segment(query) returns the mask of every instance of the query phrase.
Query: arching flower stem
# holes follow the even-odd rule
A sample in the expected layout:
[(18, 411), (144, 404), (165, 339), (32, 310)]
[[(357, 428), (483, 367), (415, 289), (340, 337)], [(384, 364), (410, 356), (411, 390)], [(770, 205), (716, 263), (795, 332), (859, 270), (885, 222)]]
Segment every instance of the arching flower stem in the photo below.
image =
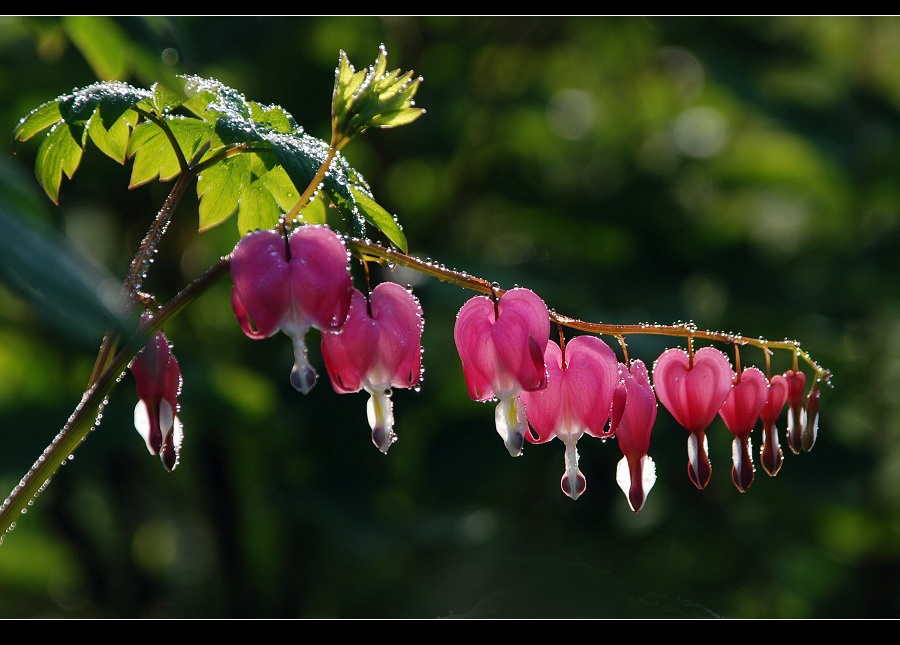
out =
[[(694, 323), (677, 323), (669, 325), (654, 323), (626, 324), (593, 323), (562, 315), (551, 310), (550, 317), (553, 322), (578, 331), (612, 336), (618, 339), (624, 350), (624, 335), (651, 335), (677, 337), (686, 339), (689, 347), (688, 354), (692, 354), (694, 338), (742, 346), (747, 345), (762, 348), (768, 355), (773, 348), (792, 351), (795, 369), (800, 358), (814, 371), (816, 379), (830, 385), (831, 371), (821, 366), (806, 352), (801, 350), (799, 342), (792, 340), (775, 341), (762, 338), (747, 338), (738, 334), (698, 329)], [(473, 291), (498, 298), (504, 294), (505, 290), (482, 278), (463, 272), (453, 270), (432, 262), (428, 262), (373, 243), (370, 241), (346, 237), (345, 242), (349, 250), (362, 259), (366, 259), (390, 266), (402, 266)]]

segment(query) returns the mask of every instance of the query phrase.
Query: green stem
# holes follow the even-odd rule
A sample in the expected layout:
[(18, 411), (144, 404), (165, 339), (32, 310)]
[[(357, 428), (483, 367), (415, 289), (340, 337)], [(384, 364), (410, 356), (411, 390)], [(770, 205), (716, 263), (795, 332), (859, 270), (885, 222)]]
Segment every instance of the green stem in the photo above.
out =
[(60, 467), (66, 463), (77, 448), (87, 437), (103, 410), (108, 396), (118, 382), (132, 359), (168, 321), (204, 292), (217, 280), (228, 272), (231, 259), (227, 256), (214, 265), (167, 303), (144, 325), (140, 326), (116, 354), (107, 361), (105, 366), (87, 390), (67, 422), (0, 507), (0, 543), (15, 526), (16, 520), (33, 502), (48, 484)]

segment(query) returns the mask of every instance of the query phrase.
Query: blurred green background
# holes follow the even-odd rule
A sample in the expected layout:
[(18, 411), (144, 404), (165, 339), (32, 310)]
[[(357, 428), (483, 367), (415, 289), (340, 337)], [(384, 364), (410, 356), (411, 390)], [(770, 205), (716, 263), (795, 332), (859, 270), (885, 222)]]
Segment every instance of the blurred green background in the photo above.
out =
[[(743, 495), (730, 482), (730, 434), (718, 418), (710, 431), (712, 484), (698, 492), (686, 475), (686, 434), (661, 406), (650, 449), (659, 476), (642, 513), (634, 515), (614, 480), (619, 447), (588, 437), (578, 443), (588, 491), (575, 502), (562, 494), (563, 443), (526, 447), (524, 457), (511, 459), (494, 429), (493, 407), (469, 401), (452, 338), (454, 316), (471, 292), (405, 271), (378, 276), (414, 286), (425, 312), (425, 378), (420, 392), (395, 392), (397, 442), (385, 457), (370, 442), (363, 393), (337, 396), (330, 388), (311, 332), (312, 357), (321, 381), (307, 398), (290, 388), (291, 343), (283, 334), (258, 342), (243, 337), (231, 311), (226, 277), (166, 328), (185, 376), (181, 414), (186, 434), (181, 466), (168, 475), (133, 429), (135, 390), (130, 374), (117, 388), (99, 425), (0, 546), (0, 617), (221, 618), (625, 618), (898, 618), (900, 609), (900, 19), (887, 17), (197, 17), (0, 17), (0, 197), (0, 206), (37, 230), (60, 237), (91, 266), (119, 281), (171, 184), (126, 189), (130, 172), (92, 148), (54, 207), (32, 175), (36, 145), (10, 143), (16, 122), (39, 104), (103, 78), (145, 86), (183, 72), (216, 78), (259, 103), (282, 105), (313, 135), (328, 140), (331, 90), (340, 49), (358, 69), (370, 65), (384, 43), (389, 69), (413, 70), (424, 78), (415, 103), (427, 113), (408, 127), (369, 132), (344, 151), (383, 205), (403, 223), (412, 254), (510, 286), (529, 286), (558, 312), (585, 320), (619, 323), (694, 321), (700, 328), (797, 341), (835, 376), (822, 395), (819, 441), (810, 454), (787, 455), (775, 479), (758, 469), (755, 484)], [(0, 488), (10, 491), (57, 433), (81, 397), (100, 339), (71, 333), (0, 285)], [(165, 301), (237, 242), (235, 220), (200, 235), (193, 191), (177, 212), (145, 287)], [(650, 364), (675, 339), (629, 337), (629, 354)], [(764, 366), (761, 351), (744, 350), (741, 363)], [(787, 352), (777, 352), (773, 369), (790, 367)]]

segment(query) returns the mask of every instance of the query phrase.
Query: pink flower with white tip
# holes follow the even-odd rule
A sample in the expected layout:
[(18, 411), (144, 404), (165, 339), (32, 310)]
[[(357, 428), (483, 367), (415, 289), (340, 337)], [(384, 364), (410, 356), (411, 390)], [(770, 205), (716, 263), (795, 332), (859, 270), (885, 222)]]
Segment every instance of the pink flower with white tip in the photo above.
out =
[(788, 392), (788, 382), (783, 375), (778, 374), (771, 378), (768, 385), (766, 401), (760, 413), (760, 418), (763, 424), (763, 437), (760, 461), (768, 475), (775, 476), (781, 468), (783, 461), (783, 452), (781, 448), (776, 424), (787, 400)]
[(575, 500), (585, 491), (586, 481), (578, 466), (577, 442), (585, 433), (598, 437), (611, 436), (604, 430), (611, 411), (613, 393), (619, 379), (617, 361), (614, 352), (599, 338), (591, 336), (577, 336), (562, 347), (555, 342), (548, 342), (544, 356), (549, 382), (545, 389), (522, 393), (519, 400), (525, 405), (527, 419), (532, 431), (525, 436), (531, 443), (543, 443), (557, 437), (565, 444), (565, 472), (561, 480), (562, 491)]
[(352, 286), (346, 247), (340, 238), (326, 226), (304, 226), (295, 230), (287, 241), (282, 235), (270, 230), (256, 231), (245, 236), (238, 243), (231, 258), (232, 290), (232, 306), (242, 330), (250, 339), (264, 339), (281, 330), (292, 339), (295, 361), (290, 377), (291, 383), (298, 391), (307, 394), (316, 383), (317, 374), (308, 361), (305, 335), (312, 326), (320, 330), (337, 330), (344, 324), (349, 310)]
[(681, 426), (689, 431), (688, 446), (688, 473), (691, 480), (698, 489), (704, 489), (711, 477), (711, 464), (708, 457), (708, 444), (705, 432), (724, 403), (732, 385), (732, 369), (728, 358), (718, 349), (708, 346), (690, 354), (680, 348), (667, 349), (657, 360), (653, 370), (653, 383), (659, 400)]
[[(159, 456), (166, 470), (171, 472), (178, 465), (183, 436), (182, 423), (177, 415), (178, 409), (177, 398), (182, 388), (182, 377), (178, 363), (171, 351), (169, 343), (163, 332), (158, 332), (128, 366), (135, 379), (139, 400), (134, 409), (134, 425), (144, 439), (150, 453)], [(142, 318), (145, 323), (150, 317), (145, 313)]]
[(358, 289), (353, 289), (349, 316), (339, 332), (323, 332), (321, 345), (323, 358), (334, 390), (338, 393), (353, 393), (363, 389), (370, 394), (367, 410), (373, 443), (385, 454), (396, 439), (392, 407), (391, 388), (415, 388), (421, 379), (421, 337), (423, 329), (422, 309), (417, 299), (410, 291), (395, 283), (383, 282), (373, 289), (368, 300)]
[(520, 393), (540, 390), (547, 386), (547, 375), (543, 354), (549, 340), (550, 326), (549, 312), (543, 300), (532, 291), (525, 288), (515, 288), (506, 292), (496, 301), (485, 296), (476, 296), (467, 301), (458, 313), (454, 329), (454, 339), (460, 358), (470, 398), (476, 401), (499, 400), (495, 413), (496, 428), (511, 456), (521, 456), (527, 425), (527, 419), (522, 404), (517, 400)]
[(738, 372), (733, 379), (733, 386), (719, 412), (720, 417), (734, 436), (732, 446), (733, 463), (732, 468), (732, 481), (740, 492), (746, 492), (754, 480), (754, 469), (751, 451), (751, 434), (767, 401), (769, 383), (765, 376), (758, 368), (750, 367)]
[(643, 508), (650, 490), (656, 482), (655, 462), (648, 455), (651, 433), (656, 420), (658, 408), (657, 401), (646, 367), (641, 360), (633, 360), (628, 367), (620, 363), (619, 369), (622, 380), (614, 393), (613, 418), (610, 430), (614, 432), (623, 455), (617, 466), (616, 480), (625, 495), (632, 510), (636, 513)]
[(787, 402), (789, 406), (787, 420), (787, 434), (788, 446), (794, 454), (799, 454), (803, 448), (803, 433), (806, 423), (807, 412), (803, 404), (803, 399), (806, 383), (806, 375), (802, 371), (794, 370), (788, 370), (783, 374), (788, 386)]

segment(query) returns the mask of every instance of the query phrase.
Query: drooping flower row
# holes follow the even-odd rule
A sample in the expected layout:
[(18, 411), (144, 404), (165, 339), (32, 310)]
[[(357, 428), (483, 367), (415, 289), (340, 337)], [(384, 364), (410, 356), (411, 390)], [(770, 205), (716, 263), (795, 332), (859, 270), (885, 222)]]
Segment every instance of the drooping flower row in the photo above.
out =
[[(650, 371), (641, 360), (618, 360), (613, 350), (596, 335), (584, 334), (559, 343), (550, 340), (551, 316), (542, 298), (527, 288), (514, 288), (498, 296), (474, 296), (463, 305), (456, 318), (454, 337), (468, 392), (473, 401), (496, 401), (495, 426), (511, 456), (522, 455), (525, 443), (540, 444), (559, 438), (565, 446), (565, 470), (560, 482), (563, 492), (575, 500), (586, 490), (586, 479), (578, 467), (577, 442), (585, 435), (606, 439), (615, 437), (623, 454), (615, 476), (634, 512), (641, 510), (656, 479), (655, 464), (648, 454), (659, 401), (687, 431), (688, 477), (702, 490), (712, 477), (706, 432), (718, 415), (733, 435), (732, 479), (739, 491), (746, 491), (754, 479), (751, 433), (762, 422), (761, 465), (770, 476), (777, 474), (783, 459), (776, 425), (787, 402), (787, 442), (793, 453), (811, 449), (816, 439), (819, 391), (815, 382), (805, 400), (806, 376), (796, 369), (769, 378), (754, 366), (735, 370), (725, 353), (711, 346), (689, 351), (676, 347), (661, 353)], [(416, 388), (421, 380), (423, 316), (419, 302), (409, 289), (387, 281), (364, 293), (353, 286), (347, 249), (341, 238), (326, 226), (301, 226), (286, 236), (271, 230), (254, 232), (240, 239), (231, 258), (233, 311), (243, 332), (254, 341), (282, 332), (291, 337), (295, 361), (289, 380), (299, 392), (309, 393), (318, 377), (307, 356), (306, 334), (312, 327), (320, 330), (322, 355), (332, 388), (338, 393), (368, 392), (367, 414), (373, 442), (384, 454), (396, 440), (391, 397), (392, 388)], [(132, 363), (140, 398), (134, 421), (152, 454), (159, 454), (168, 470), (175, 468), (181, 440), (176, 398), (182, 376), (161, 331)]]

